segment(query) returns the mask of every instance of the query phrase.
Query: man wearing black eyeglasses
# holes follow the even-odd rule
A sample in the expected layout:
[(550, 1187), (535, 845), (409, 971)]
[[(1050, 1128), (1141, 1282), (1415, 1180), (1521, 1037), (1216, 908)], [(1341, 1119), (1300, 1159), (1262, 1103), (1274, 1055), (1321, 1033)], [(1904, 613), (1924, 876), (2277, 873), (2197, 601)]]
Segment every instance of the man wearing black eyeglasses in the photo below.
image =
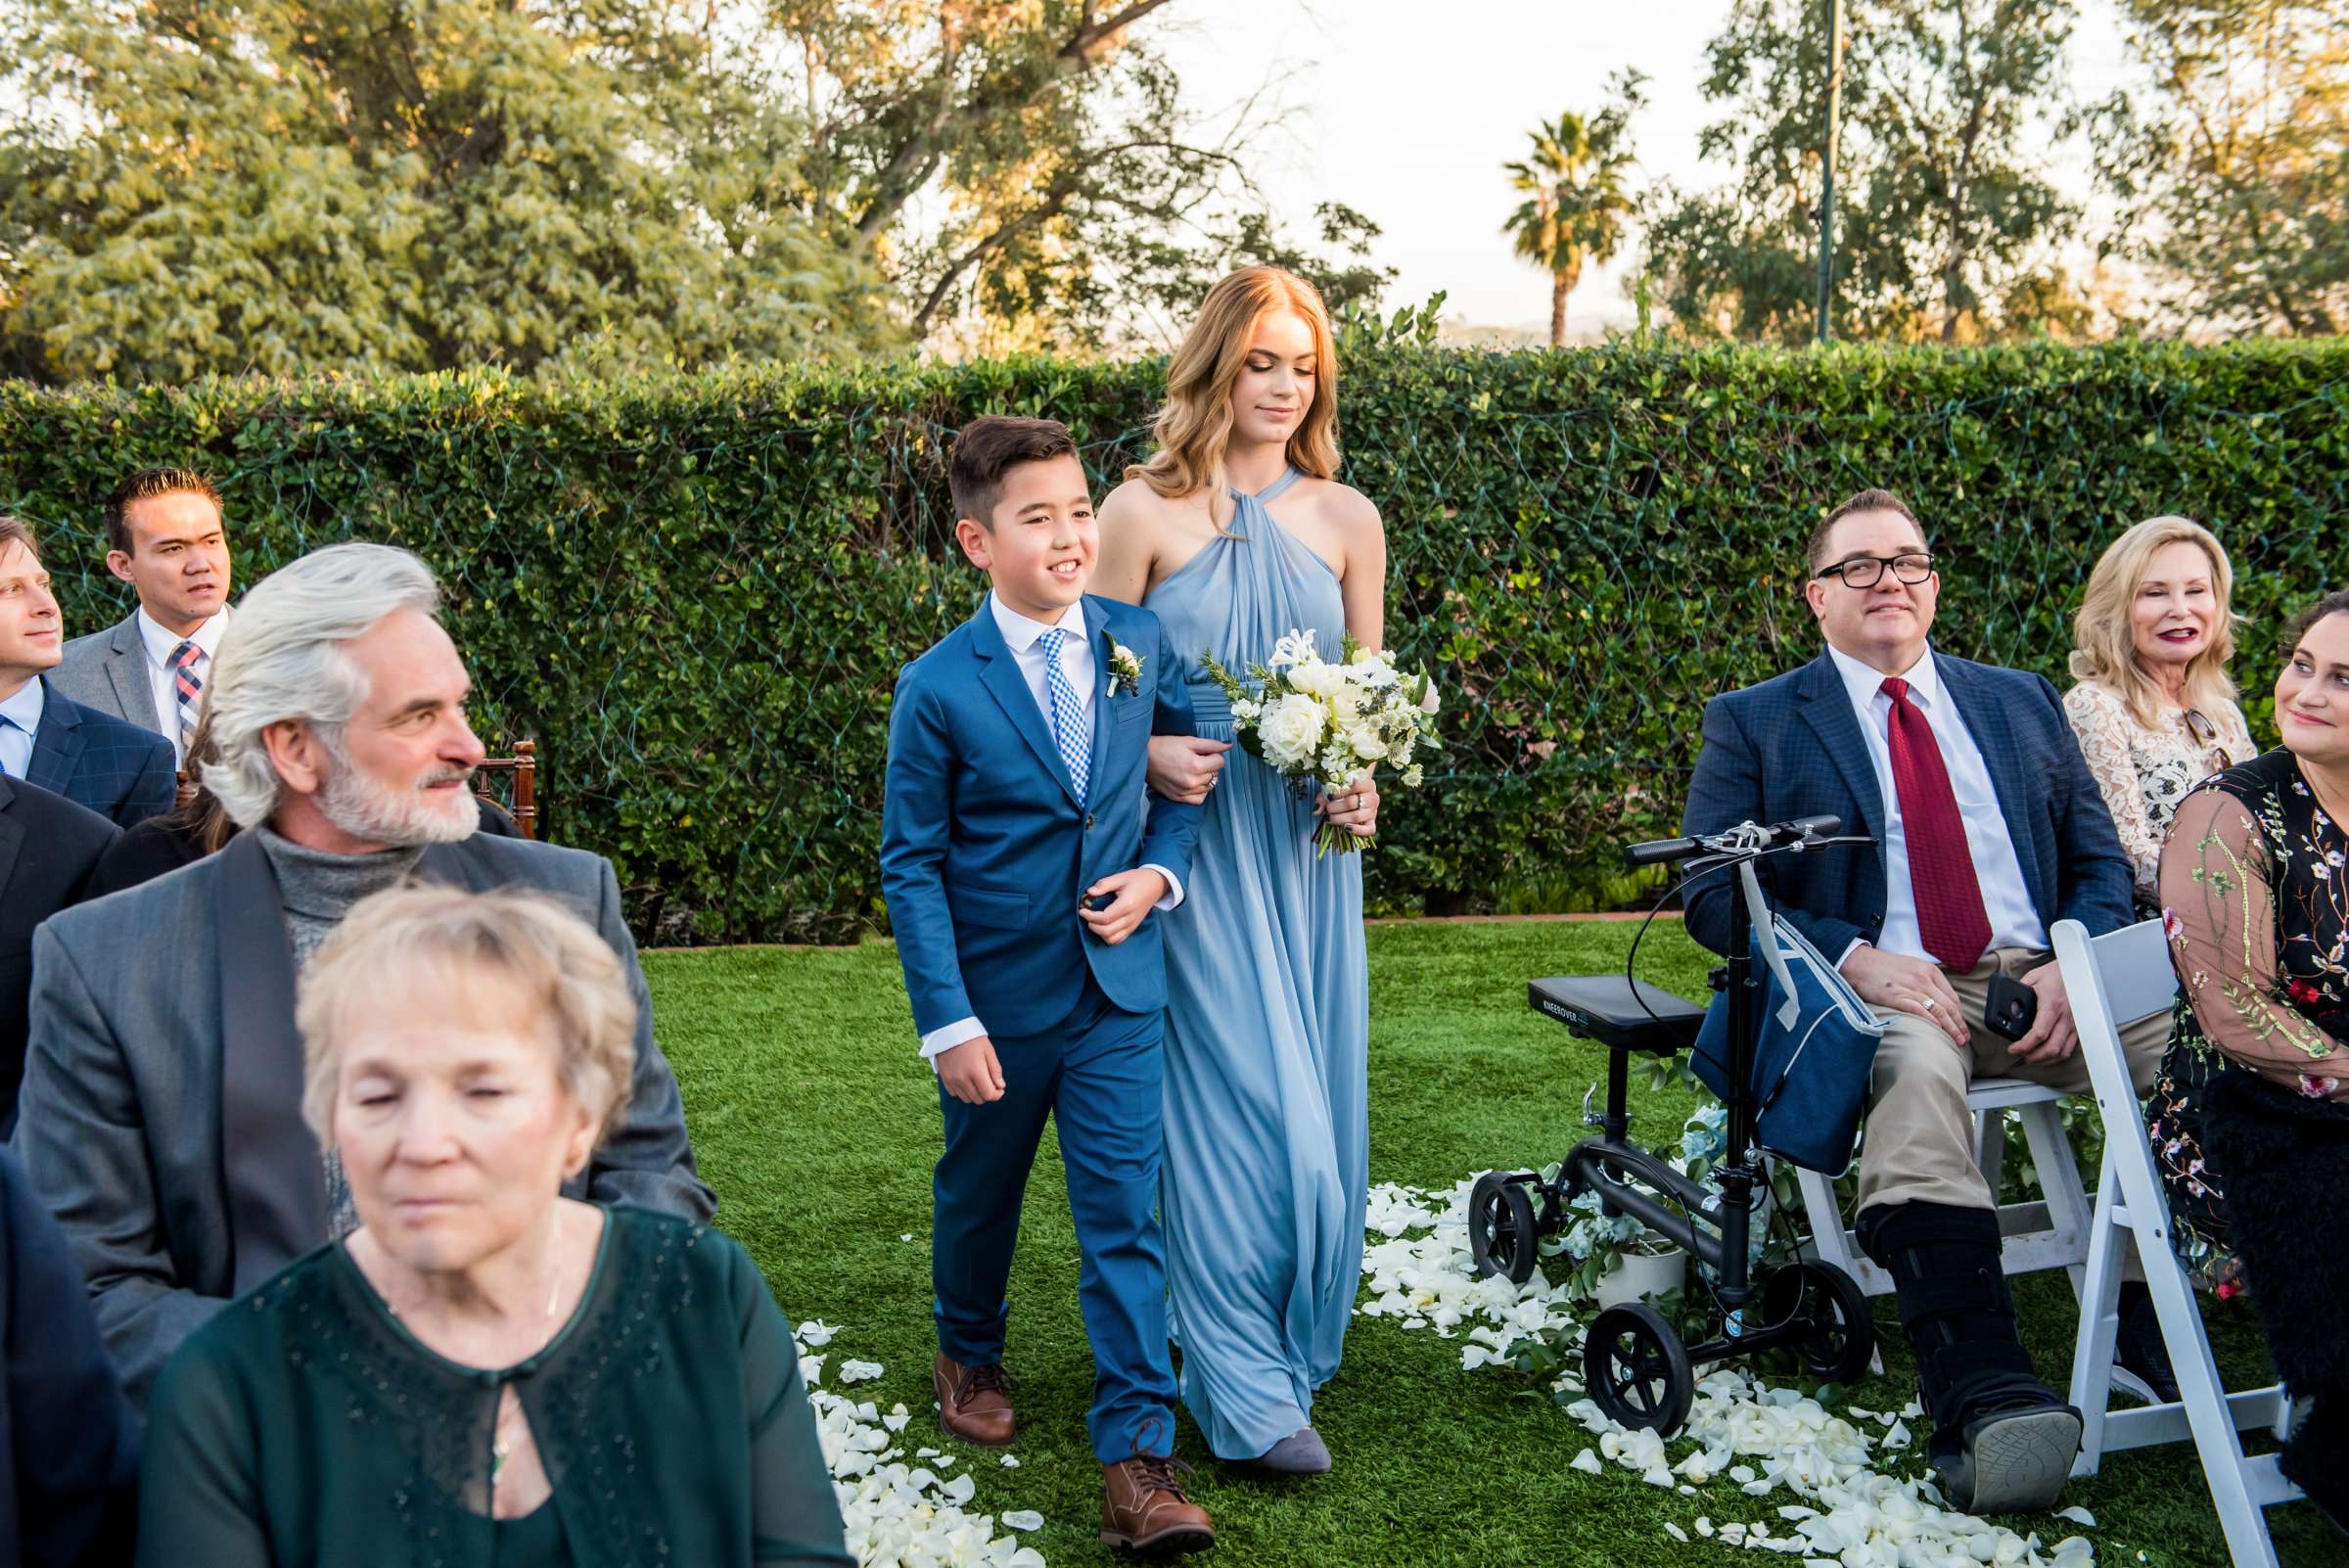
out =
[[(1939, 654), (1929, 643), (1939, 587), (1935, 559), (1915, 515), (1892, 492), (1871, 488), (1836, 506), (1812, 534), (1805, 595), (1827, 646), (1809, 666), (1708, 703), (1682, 831), (1712, 835), (1740, 823), (1830, 814), (1878, 841), (1879, 853), (1778, 857), (1761, 872), (1773, 905), (1828, 958), (1888, 1025), (1874, 1062), (1860, 1169), (1858, 1232), (1864, 1249), (1893, 1276), (1934, 1432), (1930, 1454), (1953, 1503), (1972, 1513), (2051, 1506), (2076, 1455), (2082, 1417), (2035, 1375), (2002, 1266), (1996, 1199), (1975, 1162), (1967, 1090), (1975, 1078), (2013, 1077), (2083, 1092), (2090, 1086), (2048, 930), (2057, 919), (2078, 918), (2096, 936), (2131, 922), (2131, 868), (2052, 686), (2043, 677)], [(1688, 931), (1716, 952), (1727, 946), (1730, 885), (1716, 878), (1689, 894)], [(2160, 1392), (2175, 1389), (2147, 1310), (2142, 1333), (2123, 1333), (2122, 1363)], [(2155, 1017), (2125, 1036), (2142, 1095), (2149, 1086), (2167, 1036), (2167, 1017)]]

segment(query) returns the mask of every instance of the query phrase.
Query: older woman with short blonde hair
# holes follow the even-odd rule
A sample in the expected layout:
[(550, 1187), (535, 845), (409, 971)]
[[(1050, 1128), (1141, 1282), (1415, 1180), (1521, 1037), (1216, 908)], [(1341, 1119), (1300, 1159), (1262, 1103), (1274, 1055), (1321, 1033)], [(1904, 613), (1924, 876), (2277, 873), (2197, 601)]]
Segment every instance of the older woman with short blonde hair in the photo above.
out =
[(2077, 682), (2064, 698), (2064, 708), (2132, 862), (2137, 902), (2148, 914), (2158, 909), (2157, 878), (2161, 849), (2179, 802), (2205, 778), (2257, 755), (2226, 668), (2234, 653), (2231, 563), (2215, 534), (2188, 518), (2164, 515), (2137, 523), (2106, 548), (2092, 574), (2077, 621), (2070, 669)]
[(843, 1529), (788, 1326), (748, 1256), (718, 1232), (637, 1207), (601, 1207), (561, 1196), (625, 1105), (637, 1010), (618, 957), (594, 930), (557, 902), (531, 895), (413, 886), (358, 903), (304, 970), (298, 1018), (305, 1045), (304, 1115), (348, 1180), (359, 1227), (290, 1265), (187, 1339), (153, 1393), (142, 1503), (140, 1562), (296, 1568), (391, 1568), (429, 1555), (451, 1568), (590, 1568), (652, 1560), (699, 1564), (848, 1564)]

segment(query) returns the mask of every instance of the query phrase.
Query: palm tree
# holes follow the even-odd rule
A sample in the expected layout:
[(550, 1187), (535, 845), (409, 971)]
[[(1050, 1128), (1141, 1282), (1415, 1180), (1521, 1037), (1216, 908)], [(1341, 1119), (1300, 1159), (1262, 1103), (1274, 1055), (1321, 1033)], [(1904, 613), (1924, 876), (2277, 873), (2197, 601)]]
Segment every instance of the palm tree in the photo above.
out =
[(1514, 236), (1514, 254), (1547, 270), (1551, 277), (1550, 345), (1564, 343), (1566, 302), (1587, 261), (1606, 261), (1617, 252), (1635, 204), (1625, 185), (1625, 174), (1635, 161), (1628, 147), (1628, 111), (1638, 103), (1635, 87), (1626, 104), (1611, 106), (1592, 118), (1568, 112), (1531, 133), (1533, 150), (1529, 159), (1504, 164), (1514, 188), (1527, 196), (1504, 224), (1503, 232)]

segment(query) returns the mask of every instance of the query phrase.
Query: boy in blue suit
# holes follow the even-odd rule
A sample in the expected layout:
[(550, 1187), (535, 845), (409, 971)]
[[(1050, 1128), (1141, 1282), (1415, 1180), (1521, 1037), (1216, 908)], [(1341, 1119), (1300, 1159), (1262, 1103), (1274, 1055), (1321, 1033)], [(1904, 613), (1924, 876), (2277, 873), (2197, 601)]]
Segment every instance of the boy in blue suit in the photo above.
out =
[(1164, 1254), (1155, 1213), (1160, 1164), (1164, 964), (1156, 912), (1179, 903), (1200, 807), (1145, 796), (1144, 763), (1151, 735), (1195, 733), (1186, 690), (1155, 616), (1085, 592), (1098, 542), (1086, 479), (1067, 429), (1054, 421), (984, 417), (959, 433), (950, 468), (959, 544), (993, 585), (977, 615), (901, 671), (893, 705), (882, 850), (883, 881), (917, 1028), (940, 1080), (945, 1145), (934, 1175), (935, 1376), (944, 1427), (962, 1440), (998, 1447), (1017, 1429), (1002, 1367), (1007, 1283), (1024, 1189), (1047, 1115), (1056, 1119), (1082, 1258), (1079, 1297), (1097, 1369), (1089, 1435), (1104, 1469), (1103, 1541), (1126, 1547), (1187, 1550), (1213, 1545), (1212, 1521), (1177, 1485), (1172, 1458), (1174, 1394), (1166, 1324)]

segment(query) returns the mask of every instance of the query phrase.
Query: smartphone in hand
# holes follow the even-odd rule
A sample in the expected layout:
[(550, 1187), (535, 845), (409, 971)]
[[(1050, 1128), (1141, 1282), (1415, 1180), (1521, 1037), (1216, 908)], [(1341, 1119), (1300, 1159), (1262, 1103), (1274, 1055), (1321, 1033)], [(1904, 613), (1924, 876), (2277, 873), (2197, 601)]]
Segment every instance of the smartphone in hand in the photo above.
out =
[(1989, 1031), (2010, 1040), (2020, 1040), (2030, 1030), (2036, 1018), (2038, 994), (2034, 988), (2004, 973), (1992, 975), (1988, 983), (1983, 1023)]

